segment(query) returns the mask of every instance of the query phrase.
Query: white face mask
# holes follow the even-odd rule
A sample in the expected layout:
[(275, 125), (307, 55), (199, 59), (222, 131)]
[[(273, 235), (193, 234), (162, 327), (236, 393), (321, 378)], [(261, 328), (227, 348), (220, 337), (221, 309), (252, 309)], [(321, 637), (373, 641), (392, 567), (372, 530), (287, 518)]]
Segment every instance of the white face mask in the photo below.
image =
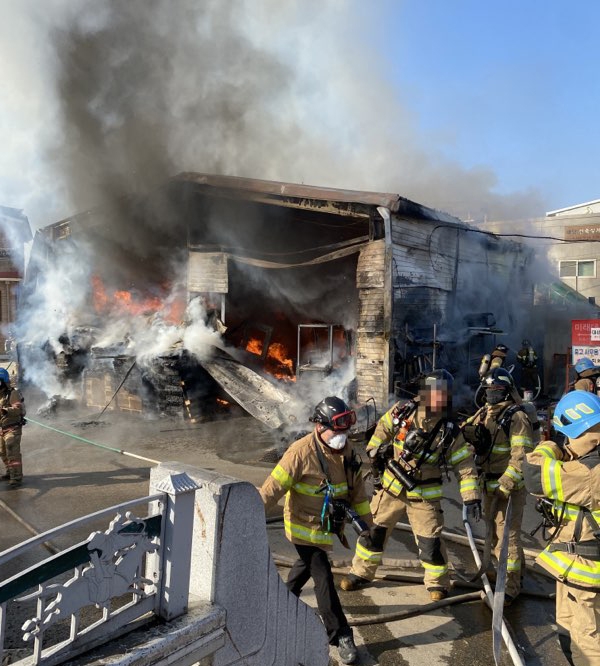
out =
[(327, 443), (330, 448), (337, 451), (341, 450), (345, 447), (347, 440), (347, 435), (343, 433), (338, 433), (331, 437)]

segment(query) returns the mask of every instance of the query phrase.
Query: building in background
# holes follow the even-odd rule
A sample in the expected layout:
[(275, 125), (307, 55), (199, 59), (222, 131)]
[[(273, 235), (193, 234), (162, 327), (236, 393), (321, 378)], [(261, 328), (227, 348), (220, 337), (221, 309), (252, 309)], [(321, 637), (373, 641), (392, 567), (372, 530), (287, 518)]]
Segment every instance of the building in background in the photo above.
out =
[(544, 385), (550, 394), (563, 392), (571, 371), (571, 321), (599, 318), (600, 308), (600, 268), (598, 264), (600, 257), (600, 200), (588, 202), (548, 212), (544, 217), (505, 221), (487, 221), (479, 224), (480, 228), (503, 236), (522, 237), (525, 243), (529, 243), (541, 260), (535, 287), (537, 312), (545, 311), (545, 316), (537, 317), (535, 331), (528, 335), (541, 350), (544, 372)]
[(556, 242), (550, 249), (549, 258), (555, 263), (560, 280), (593, 303), (600, 305), (600, 274), (598, 264), (600, 256), (600, 199), (590, 202), (548, 212), (545, 218), (544, 228), (547, 235), (551, 235), (568, 242)]
[(24, 273), (24, 245), (33, 239), (28, 218), (24, 215), (22, 210), (4, 206), (0, 206), (0, 363), (6, 364), (10, 359), (10, 349), (11, 325), (15, 322), (17, 313), (19, 289)]

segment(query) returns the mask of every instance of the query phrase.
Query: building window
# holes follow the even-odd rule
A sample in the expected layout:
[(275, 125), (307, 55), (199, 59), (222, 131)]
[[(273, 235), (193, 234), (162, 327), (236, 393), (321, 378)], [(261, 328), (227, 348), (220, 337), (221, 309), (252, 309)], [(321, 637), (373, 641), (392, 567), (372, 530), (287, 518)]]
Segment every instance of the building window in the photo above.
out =
[(577, 277), (587, 277), (596, 278), (596, 260), (570, 260), (568, 261), (559, 261), (559, 275), (562, 278)]

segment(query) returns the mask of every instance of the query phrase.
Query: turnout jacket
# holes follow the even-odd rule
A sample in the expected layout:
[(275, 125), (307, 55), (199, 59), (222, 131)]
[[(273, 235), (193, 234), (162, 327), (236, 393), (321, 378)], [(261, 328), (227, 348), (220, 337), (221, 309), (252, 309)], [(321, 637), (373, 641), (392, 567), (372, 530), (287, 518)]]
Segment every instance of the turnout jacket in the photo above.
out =
[(585, 515), (585, 510), (589, 511), (600, 526), (600, 455), (597, 447), (592, 453), (573, 460), (567, 460), (564, 450), (552, 441), (543, 441), (533, 452), (528, 454), (524, 466), (527, 490), (535, 496), (549, 498), (553, 503), (553, 515), (559, 523), (558, 531), (537, 559), (537, 563), (562, 582), (577, 587), (600, 589), (600, 559), (591, 559), (575, 552), (577, 543), (589, 549), (586, 554), (592, 554), (595, 547), (600, 554), (600, 541), (594, 538), (592, 525)]
[[(421, 452), (407, 462), (411, 468), (416, 469), (417, 463), (424, 453), (426, 458), (415, 473), (416, 487), (411, 491), (407, 491), (407, 499), (412, 500), (433, 501), (442, 499), (442, 465), (446, 464), (453, 469), (459, 481), (460, 492), (464, 501), (481, 499), (476, 470), (471, 451), (460, 436), (454, 439), (443, 456), (440, 448), (435, 448), (442, 435), (440, 431), (429, 453)], [(393, 423), (393, 412), (401, 408), (403, 403), (398, 402), (391, 407), (380, 419), (367, 447), (367, 451), (393, 441), (395, 459), (399, 459), (404, 451), (404, 441), (411, 428), (420, 428), (429, 434), (439, 420), (439, 417), (427, 417), (424, 406), (418, 408), (409, 429), (396, 427)], [(399, 496), (405, 488), (387, 468), (381, 477), (382, 487), (393, 496)]]
[(281, 497), (285, 494), (284, 523), (286, 536), (293, 544), (318, 546), (325, 550), (331, 550), (333, 545), (333, 533), (324, 531), (321, 522), (321, 514), (325, 497), (325, 491), (318, 492), (326, 478), (315, 447), (319, 447), (327, 467), (329, 481), (333, 486), (335, 499), (346, 499), (357, 513), (371, 525), (372, 518), (361, 471), (352, 468), (351, 463), (355, 456), (352, 446), (348, 442), (342, 454), (335, 452), (322, 443), (314, 431), (290, 445), (259, 491), (267, 510), (278, 502)]
[(17, 388), (8, 387), (8, 388), (0, 392), (0, 431), (13, 430), (22, 426), (24, 417), (26, 413), (23, 396)]
[(505, 401), (495, 405), (486, 404), (472, 416), (468, 418), (464, 425), (482, 425), (489, 433), (491, 440), (489, 451), (476, 455), (476, 463), (484, 475), (485, 481), (485, 489), (489, 492), (493, 492), (498, 487), (507, 497), (513, 490), (523, 488), (524, 484), (522, 466), (525, 455), (533, 449), (533, 432), (531, 423), (526, 413), (520, 410), (513, 413), (508, 426), (508, 435), (500, 422), (507, 409), (513, 407), (515, 403), (511, 401)]
[(581, 390), (590, 392), (595, 393), (596, 391), (596, 383), (595, 378), (593, 379), (586, 377), (580, 377), (574, 384), (574, 390)]

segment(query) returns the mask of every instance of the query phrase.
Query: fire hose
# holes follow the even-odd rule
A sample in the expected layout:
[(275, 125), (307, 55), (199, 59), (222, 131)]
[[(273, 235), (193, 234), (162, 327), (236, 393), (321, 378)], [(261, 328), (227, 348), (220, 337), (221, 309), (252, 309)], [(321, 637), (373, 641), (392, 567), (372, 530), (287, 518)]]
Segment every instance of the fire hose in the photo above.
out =
[[(349, 626), (360, 626), (391, 622), (406, 619), (447, 606), (483, 599), (493, 610), (493, 593), (485, 572), (481, 577), (484, 588), (483, 592), (475, 583), (470, 583), (463, 576), (463, 581), (457, 581), (455, 586), (476, 588), (478, 591), (454, 596), (440, 601), (427, 604), (411, 609), (387, 613), (368, 615), (357, 618), (349, 618)], [(504, 618), (502, 618), (502, 636), (506, 643), (511, 657), (515, 666), (525, 666), (523, 662), (512, 637), (512, 630)], [(393, 574), (386, 573), (382, 575), (376, 575), (376, 579), (412, 583), (423, 583), (423, 575)], [(473, 535), (467, 522), (466, 526), (467, 536), (456, 542), (465, 544), (462, 539), (467, 539), (471, 546), (476, 564), (480, 570), (482, 565)], [(396, 568), (403, 566), (415, 566), (421, 562), (414, 561), (383, 559), (382, 565)], [(333, 561), (332, 566), (332, 573), (339, 574), (347, 574), (348, 561)], [(276, 565), (290, 568), (293, 564), (293, 560), (279, 555), (274, 555), (274, 561)], [(522, 595), (548, 600), (554, 598), (553, 594), (523, 591)], [(267, 517), (267, 525), (282, 522), (283, 516)], [(410, 527), (398, 522), (396, 528)], [(462, 536), (446, 533), (450, 538)], [(491, 593), (492, 602), (488, 599)]]
[[(496, 624), (498, 621), (498, 602), (503, 603), (504, 599), (504, 591), (500, 592), (495, 604), (495, 595), (491, 588), (487, 575), (483, 572), (481, 579), (484, 586), (485, 594), (488, 604), (493, 609), (494, 649), (494, 658), (497, 664), (498, 650), (496, 643)], [(501, 635), (506, 645), (512, 660), (515, 666), (524, 666), (524, 663), (511, 636), (504, 618), (500, 614), (501, 630)], [(470, 525), (468, 521), (466, 507), (463, 507), (463, 522), (469, 543), (476, 565), (481, 568), (482, 563), (475, 543)], [(505, 529), (505, 540), (507, 545), (508, 529)], [(501, 581), (501, 573), (499, 570), (498, 579), (499, 584)]]
[(27, 416), (27, 422), (34, 424), (52, 431), (72, 438), (81, 442), (107, 450), (118, 453), (125, 456), (131, 457), (154, 464), (160, 464), (161, 461), (152, 459), (120, 449), (99, 443), (68, 432), (53, 427), (35, 420)]

